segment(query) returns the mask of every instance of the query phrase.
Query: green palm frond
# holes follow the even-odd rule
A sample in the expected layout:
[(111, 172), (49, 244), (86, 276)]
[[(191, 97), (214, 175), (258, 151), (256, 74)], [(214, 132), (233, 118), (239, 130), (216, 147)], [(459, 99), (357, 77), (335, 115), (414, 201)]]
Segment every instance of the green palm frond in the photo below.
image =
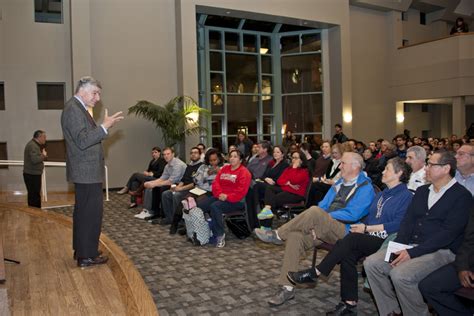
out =
[[(180, 142), (184, 141), (186, 136), (193, 135), (199, 135), (207, 132), (207, 129), (199, 124), (199, 119), (203, 116), (207, 116), (211, 113), (208, 110), (201, 108), (195, 100), (188, 96), (177, 96), (163, 106), (155, 104), (145, 100), (140, 100), (133, 106), (128, 109), (128, 114), (134, 114), (139, 117), (142, 117), (154, 123), (156, 127), (161, 129), (164, 141), (167, 146), (172, 146)], [(194, 113), (197, 113), (198, 120), (195, 121), (189, 117)]]

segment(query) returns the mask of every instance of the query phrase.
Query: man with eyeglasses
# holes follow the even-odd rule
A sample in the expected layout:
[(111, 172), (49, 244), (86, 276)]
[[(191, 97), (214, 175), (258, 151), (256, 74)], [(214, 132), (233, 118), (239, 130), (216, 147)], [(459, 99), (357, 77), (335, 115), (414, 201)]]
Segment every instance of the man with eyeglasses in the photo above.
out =
[(375, 194), (370, 179), (362, 171), (364, 167), (363, 159), (359, 154), (351, 152), (345, 152), (341, 159), (340, 170), (342, 178), (337, 181), (330, 189), (322, 201), (316, 206), (312, 206), (290, 221), (276, 230), (269, 231), (256, 228), (255, 232), (258, 238), (264, 242), (280, 245), (285, 244), (285, 250), (283, 264), (278, 282), (280, 287), (278, 291), (268, 302), (271, 306), (281, 305), (295, 296), (295, 289), (286, 276), (289, 271), (298, 271), (300, 258), (306, 251), (315, 245), (323, 242), (334, 243), (343, 238), (350, 230), (350, 224), (358, 223), (367, 213)]
[(457, 169), (455, 177), (458, 182), (462, 185), (466, 187), (471, 193), (474, 197), (474, 144), (463, 144), (458, 150), (455, 155), (457, 162)]
[(418, 188), (402, 222), (395, 242), (413, 246), (413, 248), (399, 251), (395, 253), (398, 257), (390, 263), (384, 261), (386, 250), (381, 250), (365, 259), (364, 266), (380, 315), (430, 315), (428, 309), (418, 288), (419, 282), (432, 272), (445, 265), (454, 261), (456, 253), (463, 239), (463, 232), (469, 217), (469, 212), (473, 201), (470, 192), (456, 181), (454, 177), (456, 172), (456, 160), (452, 152), (445, 151), (433, 153), (428, 162), (426, 168), (426, 176), (431, 185), (427, 184)]

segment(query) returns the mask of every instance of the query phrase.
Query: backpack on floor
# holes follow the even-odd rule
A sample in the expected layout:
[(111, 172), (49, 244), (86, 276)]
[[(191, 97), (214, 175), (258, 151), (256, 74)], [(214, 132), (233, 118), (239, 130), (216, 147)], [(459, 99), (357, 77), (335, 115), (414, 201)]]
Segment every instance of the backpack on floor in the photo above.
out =
[(194, 244), (203, 245), (209, 243), (209, 240), (212, 235), (212, 233), (208, 223), (205, 218), (202, 210), (198, 207), (194, 207), (190, 209), (187, 215), (185, 211), (183, 214), (183, 218), (185, 222), (187, 232), (187, 236), (192, 239)]
[(246, 220), (242, 218), (234, 218), (230, 217), (232, 218), (226, 218), (226, 222), (227, 226), (232, 233), (239, 239), (244, 239), (250, 236), (251, 232), (248, 227)]

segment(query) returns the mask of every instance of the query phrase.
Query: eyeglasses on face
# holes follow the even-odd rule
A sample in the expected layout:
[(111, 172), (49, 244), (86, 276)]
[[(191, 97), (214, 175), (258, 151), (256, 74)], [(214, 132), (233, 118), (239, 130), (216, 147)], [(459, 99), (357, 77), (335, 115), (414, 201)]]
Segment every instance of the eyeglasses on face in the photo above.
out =
[(434, 163), (428, 162), (427, 161), (426, 166), (430, 168), (434, 166), (443, 166), (448, 164), (446, 163)]

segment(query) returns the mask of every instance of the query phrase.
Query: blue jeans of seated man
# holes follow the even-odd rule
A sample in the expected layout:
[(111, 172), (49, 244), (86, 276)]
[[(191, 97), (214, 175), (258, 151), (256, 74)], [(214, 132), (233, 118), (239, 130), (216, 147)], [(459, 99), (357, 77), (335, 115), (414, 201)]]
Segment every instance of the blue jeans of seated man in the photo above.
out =
[(180, 191), (176, 192), (172, 192), (171, 190), (166, 190), (168, 191), (163, 192), (161, 197), (162, 201), (161, 200), (164, 216), (165, 214), (166, 221), (167, 221), (171, 223), (173, 219), (173, 217), (176, 211), (176, 208), (181, 207), (181, 201), (189, 194), (189, 190)]
[(243, 210), (245, 206), (243, 202), (238, 202), (234, 203), (226, 201), (221, 201), (213, 196), (199, 202), (198, 205), (203, 211), (209, 213), (212, 220), (213, 221), (212, 230), (214, 236), (222, 236), (225, 231), (223, 218), (223, 214), (231, 212), (238, 210)]

